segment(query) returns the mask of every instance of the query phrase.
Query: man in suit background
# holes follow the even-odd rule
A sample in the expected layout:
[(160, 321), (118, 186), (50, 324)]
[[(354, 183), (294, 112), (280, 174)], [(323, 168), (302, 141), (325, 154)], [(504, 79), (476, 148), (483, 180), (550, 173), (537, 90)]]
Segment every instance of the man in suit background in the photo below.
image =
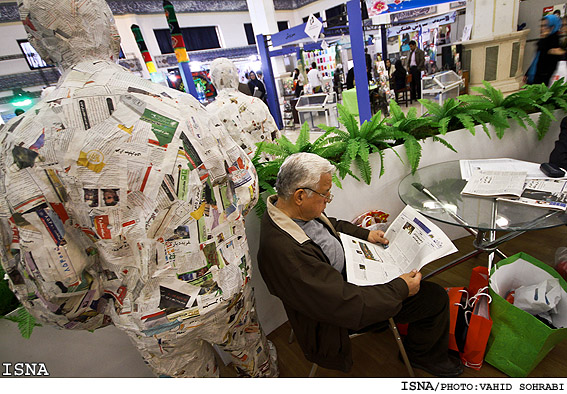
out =
[(425, 59), (424, 52), (418, 48), (416, 43), (413, 39), (409, 44), (410, 48), (409, 63), (409, 71), (412, 77), (410, 86), (411, 92), (411, 99), (414, 100), (421, 98), (421, 71), (425, 71)]

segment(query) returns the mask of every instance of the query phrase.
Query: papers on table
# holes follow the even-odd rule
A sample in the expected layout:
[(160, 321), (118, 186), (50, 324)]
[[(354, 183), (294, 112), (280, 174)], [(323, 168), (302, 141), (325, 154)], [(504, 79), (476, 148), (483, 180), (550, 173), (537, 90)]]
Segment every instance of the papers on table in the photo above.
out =
[(511, 196), (520, 197), (524, 189), (524, 185), (526, 177), (526, 172), (500, 171), (490, 171), (478, 170), (473, 172), (465, 187), (460, 194), (464, 194), (482, 196)]
[(549, 179), (532, 179), (525, 182), (525, 189), (519, 199), (513, 199), (501, 198), (501, 200), (537, 207), (550, 209), (567, 210), (567, 180)]
[(345, 250), (347, 277), (349, 282), (358, 285), (370, 285), (386, 283), (414, 269), (420, 270), (424, 266), (430, 262), (458, 251), (450, 239), (434, 224), (410, 206), (406, 206), (386, 231), (385, 237), (389, 240), (388, 248), (341, 233), (340, 236)]
[(540, 164), (518, 160), (505, 158), (501, 158), (499, 159), (464, 160), (460, 160), (461, 177), (465, 180), (469, 180), (474, 172), (479, 170), (486, 171), (503, 171), (526, 172), (526, 179), (535, 178), (546, 178), (545, 174), (539, 169)]
[(460, 165), (462, 178), (468, 181), (461, 194), (483, 196), (487, 197), (491, 196), (500, 197), (496, 200), (512, 202), (525, 205), (550, 209), (567, 210), (567, 179), (547, 178), (540, 170), (538, 163), (533, 163), (510, 159), (489, 159), (487, 160), (461, 160)]

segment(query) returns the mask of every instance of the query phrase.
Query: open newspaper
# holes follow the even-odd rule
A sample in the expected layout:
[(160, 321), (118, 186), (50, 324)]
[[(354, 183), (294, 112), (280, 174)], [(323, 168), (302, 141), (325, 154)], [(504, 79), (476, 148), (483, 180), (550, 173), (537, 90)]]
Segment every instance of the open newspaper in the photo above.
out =
[(524, 185), (526, 178), (526, 172), (506, 171), (490, 171), (478, 170), (473, 172), (467, 183), (460, 194), (468, 195), (485, 196), (483, 197), (497, 196), (520, 197), (524, 189)]
[(498, 200), (506, 201), (531, 206), (543, 208), (567, 211), (567, 181), (563, 179), (555, 179), (547, 178), (545, 179), (528, 179), (525, 184), (523, 192), (519, 198), (498, 198)]
[(349, 282), (358, 285), (370, 285), (386, 283), (414, 269), (420, 270), (425, 265), (435, 260), (457, 251), (457, 249), (448, 237), (434, 224), (410, 206), (406, 206), (385, 232), (385, 236), (390, 242), (386, 249), (381, 244), (376, 244), (342, 233), (340, 235), (345, 252), (347, 276)]

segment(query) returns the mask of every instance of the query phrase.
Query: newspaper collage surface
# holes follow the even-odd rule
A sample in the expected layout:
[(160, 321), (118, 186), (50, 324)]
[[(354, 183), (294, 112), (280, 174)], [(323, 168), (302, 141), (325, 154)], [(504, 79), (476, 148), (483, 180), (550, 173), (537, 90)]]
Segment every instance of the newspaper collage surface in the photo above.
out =
[(219, 93), (214, 101), (206, 106), (207, 111), (218, 117), (234, 140), (251, 157), (257, 149), (256, 143), (264, 141), (270, 142), (279, 137), (279, 130), (265, 103), (257, 97), (249, 96), (237, 90), (239, 83), (238, 72), (233, 62), (225, 58), (220, 58), (213, 61), (210, 66), (210, 73), (213, 84)]

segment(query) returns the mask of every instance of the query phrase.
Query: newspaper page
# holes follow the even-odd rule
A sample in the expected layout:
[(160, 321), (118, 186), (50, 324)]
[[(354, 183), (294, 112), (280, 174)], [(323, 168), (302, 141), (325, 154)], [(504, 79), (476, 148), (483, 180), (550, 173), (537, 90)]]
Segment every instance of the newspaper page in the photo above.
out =
[(505, 198), (499, 198), (498, 201), (506, 201), (531, 206), (548, 209), (560, 210), (567, 211), (567, 181), (559, 179), (531, 179), (526, 181), (525, 185), (525, 189), (521, 196), (517, 199)]
[(392, 223), (384, 235), (389, 241), (388, 247), (356, 238), (346, 234), (339, 233), (345, 250), (347, 277), (349, 282), (358, 285), (372, 285), (386, 283), (414, 269), (419, 270), (428, 263), (457, 251), (457, 249), (448, 237), (434, 224), (410, 206), (406, 206), (400, 214)]
[(488, 196), (514, 196), (518, 197), (523, 193), (526, 176), (526, 172), (506, 171), (487, 171), (482, 170), (474, 172), (461, 192), (461, 194), (467, 195)]
[(461, 160), (460, 161), (461, 177), (465, 180), (469, 180), (474, 172), (481, 170), (484, 171), (503, 171), (526, 172), (526, 179), (535, 178), (546, 178), (545, 174), (539, 169), (540, 164), (524, 161), (506, 158), (500, 158), (498, 159)]

